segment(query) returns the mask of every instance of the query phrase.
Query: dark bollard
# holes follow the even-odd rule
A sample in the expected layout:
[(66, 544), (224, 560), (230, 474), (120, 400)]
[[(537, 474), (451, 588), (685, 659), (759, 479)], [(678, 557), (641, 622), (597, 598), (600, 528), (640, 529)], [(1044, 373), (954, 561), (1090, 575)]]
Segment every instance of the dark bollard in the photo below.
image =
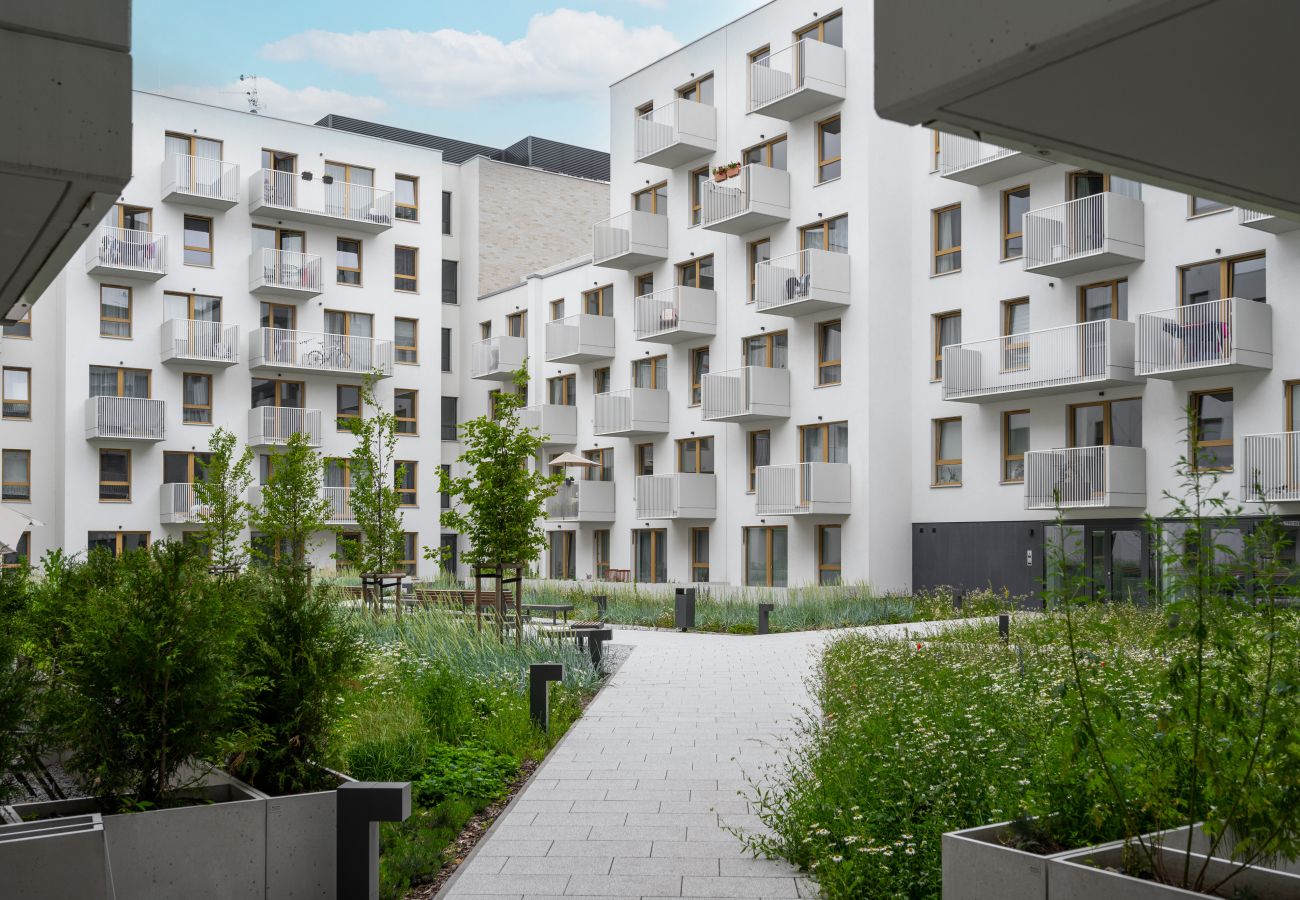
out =
[(774, 604), (766, 603), (760, 603), (758, 606), (758, 623), (757, 634), (762, 635), (770, 634), (769, 621), (770, 614), (774, 609)]
[(586, 634), (587, 643), (593, 666), (599, 668), (603, 657), (603, 642), (612, 639), (613, 629), (591, 629)]
[(696, 588), (675, 588), (674, 621), (675, 627), (683, 632), (695, 627), (696, 599)]
[(529, 706), (531, 720), (545, 731), (549, 729), (548, 682), (561, 681), (564, 676), (564, 665), (557, 663), (530, 664), (529, 671)]
[(1004, 642), (1009, 640), (1009, 614), (999, 614), (998, 621), (999, 634)]
[(379, 900), (379, 821), (403, 822), (411, 814), (411, 787), (409, 782), (347, 782), (336, 790), (337, 817), (336, 886), (338, 900)]
[(955, 610), (960, 611), (963, 609), (964, 601), (964, 591), (959, 590), (953, 593), (953, 606)]
[(597, 612), (597, 618), (603, 622), (607, 614), (607, 610), (608, 600), (607, 595), (594, 595), (593, 599), (595, 603)]

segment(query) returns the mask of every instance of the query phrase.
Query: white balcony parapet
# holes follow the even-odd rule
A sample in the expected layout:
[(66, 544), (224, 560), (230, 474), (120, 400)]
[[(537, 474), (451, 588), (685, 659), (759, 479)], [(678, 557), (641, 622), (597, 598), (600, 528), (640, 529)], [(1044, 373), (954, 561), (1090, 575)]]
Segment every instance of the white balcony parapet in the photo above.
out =
[(251, 215), (266, 218), (285, 219), (335, 227), (344, 225), (353, 230), (377, 234), (392, 227), (393, 220), (393, 196), (391, 191), (335, 179), (327, 184), (322, 173), (315, 173), (308, 181), (307, 174), (259, 169), (249, 177), (249, 210)]
[(944, 178), (972, 185), (986, 185), (1051, 165), (1051, 160), (955, 134), (939, 132), (939, 173)]
[(845, 99), (846, 71), (844, 48), (810, 38), (804, 38), (749, 65), (749, 112), (789, 121), (821, 110)]
[(797, 464), (760, 466), (755, 469), (755, 515), (822, 515), (837, 516), (848, 515), (851, 510), (850, 487), (851, 464), (847, 463), (805, 462)]
[(679, 98), (638, 117), (635, 122), (634, 147), (634, 161), (669, 168), (680, 166), (712, 154), (717, 148), (717, 112), (714, 106)]
[(169, 153), (161, 165), (162, 200), (193, 206), (225, 210), (238, 204), (240, 183), (239, 166), (220, 159), (173, 153)]
[(1145, 450), (1140, 447), (1108, 445), (1029, 451), (1025, 455), (1025, 509), (1037, 510), (1093, 508), (1143, 508), (1146, 504), (1146, 469)]
[(153, 281), (160, 279), (166, 273), (165, 256), (166, 243), (164, 235), (151, 232), (104, 225), (99, 227), (86, 244), (86, 258), (87, 272), (92, 275), (117, 277)]
[(318, 409), (265, 406), (249, 409), (249, 437), (248, 442), (250, 446), (278, 446), (286, 444), (293, 434), (301, 433), (306, 436), (309, 446), (320, 447), (322, 440), (322, 411)]
[(106, 439), (155, 442), (163, 440), (165, 436), (165, 401), (152, 399), (110, 396), (97, 396), (87, 399), (85, 411), (85, 435), (87, 439)]
[(615, 517), (615, 484), (611, 481), (585, 480), (573, 480), (560, 485), (556, 494), (545, 501), (546, 518), (551, 522), (613, 522)]
[(787, 369), (756, 366), (747, 366), (742, 368), (704, 375), (702, 386), (702, 416), (705, 421), (746, 422), (790, 418), (790, 375)]
[(987, 402), (1037, 394), (1063, 393), (1140, 382), (1134, 370), (1135, 323), (1121, 320), (1105, 319), (948, 346), (943, 349), (942, 374), (942, 395), (945, 400)]
[(271, 248), (261, 248), (253, 251), (249, 259), (249, 291), (259, 295), (307, 299), (319, 295), (322, 291), (322, 258), (317, 255)]
[(191, 524), (201, 522), (206, 509), (199, 503), (194, 484), (190, 483), (165, 483), (160, 486), (160, 524)]
[(1137, 375), (1161, 378), (1195, 377), (1201, 374), (1271, 369), (1272, 363), (1271, 308), (1266, 303), (1233, 297), (1145, 313), (1138, 316), (1138, 336), (1136, 354)]
[(257, 328), (249, 334), (249, 368), (254, 369), (361, 376), (375, 372), (382, 377), (391, 376), (393, 363), (392, 342), (368, 337), (273, 328)]
[(471, 360), (470, 373), (472, 379), (512, 382), (516, 372), (524, 366), (528, 350), (526, 338), (506, 335), (502, 335), (478, 341), (471, 345)]
[(1024, 271), (1056, 277), (1071, 276), (1141, 261), (1145, 258), (1144, 235), (1144, 205), (1140, 198), (1113, 192), (1105, 192), (1025, 213), (1023, 220), (1025, 243)]
[(714, 290), (679, 285), (636, 297), (634, 301), (634, 330), (636, 339), (649, 342), (671, 344), (714, 336), (717, 331), (717, 296)]
[(755, 298), (758, 311), (776, 315), (797, 316), (847, 307), (850, 302), (850, 257), (845, 253), (816, 249), (807, 249), (755, 264)]
[(666, 389), (642, 388), (631, 388), (623, 390), (599, 393), (594, 396), (593, 434), (600, 436), (614, 436), (631, 437), (667, 433), (669, 421), (669, 393)]
[(668, 259), (668, 221), (666, 215), (639, 210), (630, 210), (594, 224), (592, 232), (593, 252), (593, 265), (622, 270), (628, 270)]
[[(356, 519), (351, 506), (350, 497), (351, 489), (347, 487), (323, 486), (320, 490), (320, 496), (329, 504), (329, 512), (326, 520), (333, 524), (348, 524), (355, 523)], [(254, 484), (248, 488), (248, 503), (255, 508), (261, 507), (264, 495), (264, 485)]]
[(1300, 432), (1287, 432), (1244, 435), (1242, 457), (1238, 465), (1241, 473), (1240, 500), (1253, 503), (1300, 502)]
[(545, 358), (546, 362), (582, 364), (612, 358), (614, 354), (615, 331), (613, 317), (579, 313), (546, 323), (545, 338)]
[(635, 482), (635, 519), (712, 519), (716, 517), (716, 476), (711, 473), (669, 473), (671, 474), (637, 476)]
[(1241, 225), (1276, 234), (1285, 233), (1300, 229), (1300, 221), (1254, 210), (1239, 207), (1237, 211), (1238, 223)]
[(232, 366), (239, 362), (238, 325), (212, 321), (184, 319), (167, 319), (160, 329), (161, 361), (222, 367)]
[(720, 182), (710, 179), (702, 183), (701, 212), (701, 225), (706, 229), (731, 234), (744, 234), (769, 225), (790, 220), (790, 179), (788, 171), (751, 163), (741, 167), (739, 173)]
[(573, 405), (549, 404), (538, 404), (521, 409), (519, 415), (521, 424), (541, 436), (544, 446), (571, 445), (577, 441), (577, 407)]

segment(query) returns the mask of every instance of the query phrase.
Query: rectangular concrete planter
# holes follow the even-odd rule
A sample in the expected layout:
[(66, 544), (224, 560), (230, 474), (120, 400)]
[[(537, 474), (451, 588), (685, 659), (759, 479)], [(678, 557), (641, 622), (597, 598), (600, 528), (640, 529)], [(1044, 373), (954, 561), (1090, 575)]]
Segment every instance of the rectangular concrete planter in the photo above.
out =
[(113, 900), (110, 884), (101, 816), (96, 814), (40, 821), (0, 825), (0, 883), (0, 896), (39, 900), (62, 900), (73, 897), (83, 900)]
[[(1253, 867), (1233, 878), (1226, 887), (1227, 894), (1211, 895), (1162, 884), (1120, 873), (1124, 858), (1123, 841), (1064, 854), (1047, 862), (1052, 900), (1175, 900), (1179, 898), (1205, 898), (1209, 896), (1235, 896), (1237, 891), (1256, 900), (1292, 900), (1300, 896), (1300, 876), (1268, 868)], [(1211, 858), (1208, 871), (1211, 883), (1235, 868), (1235, 863)], [(1184, 851), (1165, 846), (1160, 849), (1169, 868), (1181, 865), (1186, 856)], [(1192, 853), (1192, 865), (1199, 866), (1207, 857)]]
[(941, 845), (942, 895), (945, 900), (987, 900), (995, 897), (999, 900), (1045, 900), (1049, 897), (1048, 878), (1048, 860), (1065, 854), (1042, 855), (1008, 846), (1001, 839), (1010, 833), (1011, 822), (1003, 822), (944, 834)]

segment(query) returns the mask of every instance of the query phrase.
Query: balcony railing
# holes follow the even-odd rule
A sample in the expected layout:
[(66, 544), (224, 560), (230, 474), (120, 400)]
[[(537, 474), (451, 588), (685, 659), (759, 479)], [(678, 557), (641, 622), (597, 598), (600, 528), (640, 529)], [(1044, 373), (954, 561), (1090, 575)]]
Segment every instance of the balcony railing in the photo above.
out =
[(1166, 309), (1139, 315), (1136, 369), (1138, 375), (1163, 378), (1194, 377), (1208, 371), (1230, 372), (1272, 368), (1271, 308), (1265, 303), (1235, 297)]
[(845, 52), (842, 47), (808, 38), (804, 38), (749, 65), (749, 111), (789, 121), (816, 112), (844, 99), (846, 80)]
[(701, 223), (704, 228), (731, 234), (743, 234), (768, 225), (789, 220), (790, 214), (790, 179), (787, 171), (756, 164), (748, 164), (741, 167), (739, 173), (720, 182), (710, 179), (702, 183), (701, 212)]
[(541, 435), (544, 446), (573, 445), (577, 439), (577, 407), (573, 405), (549, 404), (540, 404), (524, 408), (520, 412), (521, 425)]
[(264, 406), (249, 409), (249, 445), (254, 446), (277, 446), (286, 444), (293, 434), (301, 433), (306, 436), (309, 446), (320, 447), (322, 439), (322, 410), (316, 409)]
[(1145, 452), (1144, 448), (1108, 445), (1033, 451), (1025, 453), (1025, 509), (1042, 510), (1088, 508), (1141, 508), (1146, 506)]
[(715, 290), (683, 286), (676, 286), (634, 298), (634, 331), (637, 340), (669, 344), (713, 336), (717, 332), (716, 317), (717, 298)]
[(593, 265), (623, 270), (628, 270), (666, 259), (668, 250), (668, 221), (666, 215), (639, 210), (630, 210), (592, 225)]
[(180, 202), (188, 205), (220, 209), (228, 209), (238, 204), (240, 183), (239, 166), (219, 159), (172, 153), (166, 156), (162, 165), (162, 200)]
[(88, 274), (105, 275), (146, 280), (157, 280), (165, 274), (165, 236), (148, 231), (119, 228), (112, 226), (101, 226), (86, 244), (86, 261)]
[(1249, 502), (1300, 502), (1300, 432), (1291, 431), (1282, 433), (1250, 434), (1244, 436), (1242, 459), (1240, 463), (1241, 479), (1241, 500)]
[(545, 501), (546, 518), (553, 522), (613, 522), (615, 509), (615, 485), (613, 481), (575, 480), (560, 485), (556, 494)]
[(713, 106), (679, 98), (638, 117), (635, 123), (634, 147), (635, 161), (670, 168), (680, 166), (712, 154), (717, 148), (717, 112)]
[(806, 462), (792, 465), (760, 466), (755, 471), (755, 514), (761, 515), (848, 515), (851, 507), (850, 492), (850, 463)]
[(971, 185), (985, 185), (1053, 164), (1050, 160), (947, 132), (939, 132), (939, 172), (942, 177)]
[(180, 319), (169, 319), (163, 323), (160, 333), (162, 363), (170, 362), (216, 366), (230, 366), (239, 363), (238, 325), (202, 320)]
[(942, 372), (942, 393), (945, 400), (983, 402), (1037, 394), (1063, 393), (1135, 382), (1141, 380), (1134, 373), (1134, 322), (1106, 319), (948, 346), (943, 349)]
[(392, 342), (369, 337), (309, 332), (275, 328), (257, 328), (249, 334), (249, 365), (251, 369), (356, 375), (364, 375), (376, 372), (383, 376), (391, 376), (393, 363)]
[(503, 335), (478, 341), (471, 345), (471, 378), (475, 379), (508, 382), (513, 381), (516, 372), (523, 367), (527, 356), (527, 339), (522, 337)]
[(546, 323), (545, 340), (545, 358), (547, 362), (583, 364), (611, 358), (614, 354), (614, 317), (582, 313), (569, 316)]
[(88, 399), (86, 404), (85, 431), (87, 439), (108, 439), (156, 442), (165, 438), (165, 401), (152, 399), (109, 396), (96, 396)]
[(1239, 224), (1259, 230), (1275, 233), (1284, 233), (1300, 229), (1300, 220), (1281, 217), (1249, 209), (1238, 207), (1237, 212)]
[(322, 293), (322, 260), (320, 256), (293, 251), (270, 248), (261, 248), (253, 251), (249, 260), (249, 273), (250, 291), (255, 294), (306, 299)]
[(198, 500), (194, 485), (190, 483), (165, 483), (160, 486), (160, 524), (190, 524), (200, 522), (205, 510)]
[(1144, 260), (1144, 207), (1140, 198), (1112, 192), (1107, 192), (1028, 212), (1024, 216), (1025, 256), (1024, 267), (1026, 271), (1052, 276), (1071, 276)]
[(847, 307), (850, 301), (850, 259), (848, 254), (818, 249), (808, 249), (755, 264), (755, 298), (758, 311), (777, 315), (796, 316)]
[[(344, 524), (355, 523), (356, 519), (352, 510), (350, 498), (351, 488), (345, 487), (322, 486), (320, 490), (320, 496), (329, 504), (329, 511), (327, 521), (334, 524)], [(264, 485), (256, 484), (249, 487), (248, 492), (248, 503), (255, 508), (261, 507), (264, 496)]]
[(254, 215), (333, 226), (345, 223), (354, 230), (377, 233), (391, 228), (393, 219), (393, 196), (391, 191), (335, 179), (326, 184), (326, 177), (316, 173), (308, 180), (307, 174), (260, 169), (252, 174), (249, 185), (250, 213)]
[(711, 519), (716, 517), (716, 476), (711, 473), (670, 473), (672, 474), (638, 476), (635, 481), (635, 518), (640, 519)]
[(623, 390), (595, 394), (594, 401), (593, 434), (600, 436), (619, 436), (628, 437), (667, 433), (669, 418), (669, 391), (650, 388), (631, 388)]
[(703, 419), (708, 421), (743, 422), (788, 418), (790, 414), (790, 378), (788, 369), (754, 366), (704, 375), (702, 384), (702, 407)]

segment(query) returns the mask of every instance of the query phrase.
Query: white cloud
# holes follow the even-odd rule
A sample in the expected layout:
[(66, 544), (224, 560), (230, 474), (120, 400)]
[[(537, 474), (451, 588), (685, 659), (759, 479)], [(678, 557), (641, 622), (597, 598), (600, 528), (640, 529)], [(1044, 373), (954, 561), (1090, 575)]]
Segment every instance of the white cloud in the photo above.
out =
[[(311, 124), (330, 112), (362, 118), (373, 118), (387, 109), (387, 104), (380, 98), (354, 95), (341, 91), (310, 86), (296, 89), (286, 87), (266, 77), (260, 77), (257, 82), (259, 97), (264, 115)], [(180, 85), (164, 88), (158, 92), (168, 95), (240, 110), (248, 111), (248, 99), (245, 93), (251, 88), (251, 82), (235, 81), (222, 87)]]
[(608, 83), (677, 48), (680, 42), (661, 26), (629, 27), (614, 17), (562, 8), (531, 17), (524, 37), (507, 43), (494, 36), (447, 29), (425, 32), (393, 29), (350, 33), (311, 30), (267, 44), (262, 51), (265, 58), (279, 62), (310, 62), (352, 75), (369, 76), (407, 102), (440, 107), (463, 107), (487, 100), (510, 98), (573, 98), (604, 99)]

